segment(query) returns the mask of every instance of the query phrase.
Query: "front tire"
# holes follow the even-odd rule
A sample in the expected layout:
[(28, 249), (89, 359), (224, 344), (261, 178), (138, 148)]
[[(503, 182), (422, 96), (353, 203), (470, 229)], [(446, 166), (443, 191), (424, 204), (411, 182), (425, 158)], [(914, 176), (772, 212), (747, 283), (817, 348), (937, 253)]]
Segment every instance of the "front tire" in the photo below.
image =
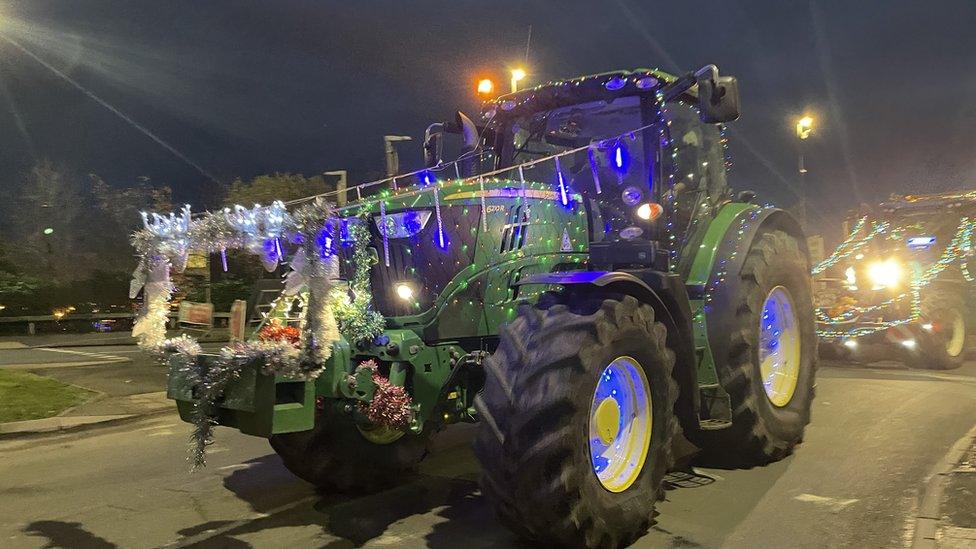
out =
[(765, 464), (786, 457), (802, 439), (805, 428), (810, 420), (817, 355), (817, 342), (808, 262), (796, 238), (781, 230), (759, 233), (751, 246), (740, 273), (733, 309), (716, 313), (732, 315), (726, 348), (729, 352), (718, 368), (719, 384), (729, 394), (732, 413), (732, 425), (722, 430), (698, 430), (691, 438), (703, 451), (701, 458), (704, 464), (725, 467), (748, 467)]
[[(474, 451), (482, 466), (482, 490), (503, 523), (521, 536), (540, 542), (567, 546), (622, 547), (633, 542), (649, 529), (655, 502), (662, 497), (662, 478), (672, 464), (671, 441), (678, 427), (672, 411), (678, 391), (672, 377), (674, 354), (665, 345), (666, 329), (654, 320), (653, 309), (628, 296), (619, 300), (578, 296), (557, 298), (554, 305), (522, 306), (516, 319), (501, 330), (499, 348), (485, 363), (487, 377), (484, 390), (475, 402), (482, 420)], [(607, 388), (613, 379), (621, 379), (620, 385)], [(643, 404), (627, 404), (628, 399)]]
[(281, 458), (286, 468), (300, 478), (323, 490), (373, 492), (393, 484), (418, 465), (426, 455), (430, 436), (428, 430), (420, 434), (405, 433), (398, 437), (385, 437), (384, 444), (369, 441), (348, 415), (319, 411), (316, 419), (315, 427), (310, 431), (273, 435), (269, 439), (271, 446)]
[(917, 367), (926, 369), (945, 370), (957, 368), (962, 365), (968, 340), (968, 324), (964, 298), (947, 289), (938, 288), (930, 290), (921, 304), (923, 322), (918, 341), (919, 351), (912, 355), (912, 364)]

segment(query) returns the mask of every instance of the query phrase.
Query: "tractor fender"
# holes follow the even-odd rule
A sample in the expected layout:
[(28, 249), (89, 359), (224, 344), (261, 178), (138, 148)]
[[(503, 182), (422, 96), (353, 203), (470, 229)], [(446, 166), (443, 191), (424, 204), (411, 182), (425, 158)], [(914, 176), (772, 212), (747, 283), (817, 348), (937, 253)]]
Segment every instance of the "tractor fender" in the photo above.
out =
[(640, 269), (631, 271), (581, 271), (542, 273), (528, 276), (516, 282), (515, 286), (539, 284), (581, 288), (585, 287), (632, 296), (641, 302), (650, 305), (655, 313), (655, 318), (666, 326), (668, 334), (667, 339), (668, 345), (676, 354), (676, 365), (673, 375), (679, 387), (679, 396), (675, 406), (675, 411), (683, 427), (697, 425), (699, 397), (695, 350), (690, 305), (684, 284), (677, 275), (649, 269)]
[[(781, 230), (797, 238), (801, 248), (809, 263), (809, 250), (801, 226), (791, 214), (778, 208), (764, 208), (744, 203), (730, 203), (723, 207), (709, 225), (700, 247), (696, 254), (687, 278), (689, 293), (692, 299), (700, 299), (713, 275), (719, 270), (723, 270), (727, 273), (738, 273), (745, 260), (745, 254), (731, 254), (737, 245), (747, 250), (760, 230)], [(741, 227), (742, 235), (737, 234)]]
[[(741, 204), (729, 204), (726, 208), (735, 207), (734, 215), (724, 217), (724, 227), (709, 227), (708, 232), (712, 233), (713, 229), (721, 229), (721, 240), (715, 242), (714, 246), (703, 246), (701, 253), (711, 252), (707, 258), (696, 257), (695, 266), (701, 264), (700, 260), (707, 260), (708, 269), (706, 274), (693, 272), (689, 280), (689, 292), (693, 293), (693, 299), (704, 299), (708, 286), (724, 270), (724, 282), (715, 286), (709, 294), (710, 304), (705, 306), (704, 312), (709, 350), (717, 370), (724, 368), (729, 353), (727, 333), (734, 328), (736, 308), (736, 297), (740, 291), (740, 273), (753, 242), (762, 232), (781, 230), (796, 238), (809, 266), (810, 258), (805, 236), (797, 220), (786, 211), (776, 208), (760, 208), (756, 206)], [(724, 207), (713, 223), (723, 220), (723, 213), (728, 213)]]

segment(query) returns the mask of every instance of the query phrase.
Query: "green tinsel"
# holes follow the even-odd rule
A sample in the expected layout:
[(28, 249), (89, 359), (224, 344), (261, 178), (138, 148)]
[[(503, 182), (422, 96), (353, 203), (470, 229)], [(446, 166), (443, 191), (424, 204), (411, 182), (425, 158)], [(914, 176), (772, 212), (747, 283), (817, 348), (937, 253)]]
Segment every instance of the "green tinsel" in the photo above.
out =
[(365, 340), (369, 341), (382, 334), (385, 328), (385, 320), (383, 316), (372, 309), (372, 296), (370, 282), (370, 270), (376, 259), (369, 251), (370, 235), (366, 219), (358, 223), (349, 222), (349, 233), (354, 243), (354, 250), (351, 262), (353, 273), (350, 281), (351, 301), (343, 291), (337, 292), (334, 306), (336, 319), (338, 320), (341, 331), (348, 336), (353, 343)]

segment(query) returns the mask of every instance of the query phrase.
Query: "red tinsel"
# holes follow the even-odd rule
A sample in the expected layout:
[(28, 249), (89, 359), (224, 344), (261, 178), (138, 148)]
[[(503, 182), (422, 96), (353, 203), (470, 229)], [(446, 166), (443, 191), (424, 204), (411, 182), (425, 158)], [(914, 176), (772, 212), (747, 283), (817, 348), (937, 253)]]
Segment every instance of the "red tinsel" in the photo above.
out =
[(387, 378), (378, 373), (375, 361), (369, 360), (359, 365), (359, 368), (367, 368), (373, 371), (372, 379), (376, 387), (372, 400), (368, 403), (361, 403), (360, 408), (364, 415), (375, 425), (398, 429), (402, 429), (408, 427), (412, 419), (411, 397), (403, 387), (391, 384)]
[(282, 341), (290, 343), (294, 345), (298, 345), (300, 338), (300, 332), (296, 327), (283, 325), (276, 321), (272, 321), (261, 329), (258, 335), (259, 339), (263, 341)]

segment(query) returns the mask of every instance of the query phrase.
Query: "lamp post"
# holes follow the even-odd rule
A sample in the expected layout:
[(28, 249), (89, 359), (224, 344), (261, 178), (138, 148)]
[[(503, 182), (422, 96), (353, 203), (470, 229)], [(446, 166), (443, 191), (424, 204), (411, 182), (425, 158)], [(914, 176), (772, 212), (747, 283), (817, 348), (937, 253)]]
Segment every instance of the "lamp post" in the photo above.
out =
[(393, 177), (399, 173), (399, 164), (398, 155), (394, 144), (395, 142), (408, 141), (412, 139), (410, 136), (396, 135), (386, 135), (383, 137), (384, 141), (384, 148), (386, 164), (386, 171), (387, 177)]
[(800, 207), (800, 219), (802, 226), (806, 229), (808, 224), (807, 205), (807, 190), (805, 184), (805, 174), (809, 171), (805, 168), (804, 159), (804, 142), (811, 136), (814, 126), (814, 118), (809, 115), (805, 115), (797, 120), (795, 128), (798, 141), (798, 176), (801, 196)]
[(524, 79), (527, 74), (525, 70), (521, 68), (516, 68), (511, 71), (511, 92), (514, 93), (518, 90), (518, 82)]
[(324, 176), (335, 176), (338, 178), (336, 183), (337, 199), (337, 203), (340, 207), (345, 205), (347, 201), (347, 195), (346, 191), (347, 185), (347, 170), (335, 170), (333, 171), (322, 172)]

